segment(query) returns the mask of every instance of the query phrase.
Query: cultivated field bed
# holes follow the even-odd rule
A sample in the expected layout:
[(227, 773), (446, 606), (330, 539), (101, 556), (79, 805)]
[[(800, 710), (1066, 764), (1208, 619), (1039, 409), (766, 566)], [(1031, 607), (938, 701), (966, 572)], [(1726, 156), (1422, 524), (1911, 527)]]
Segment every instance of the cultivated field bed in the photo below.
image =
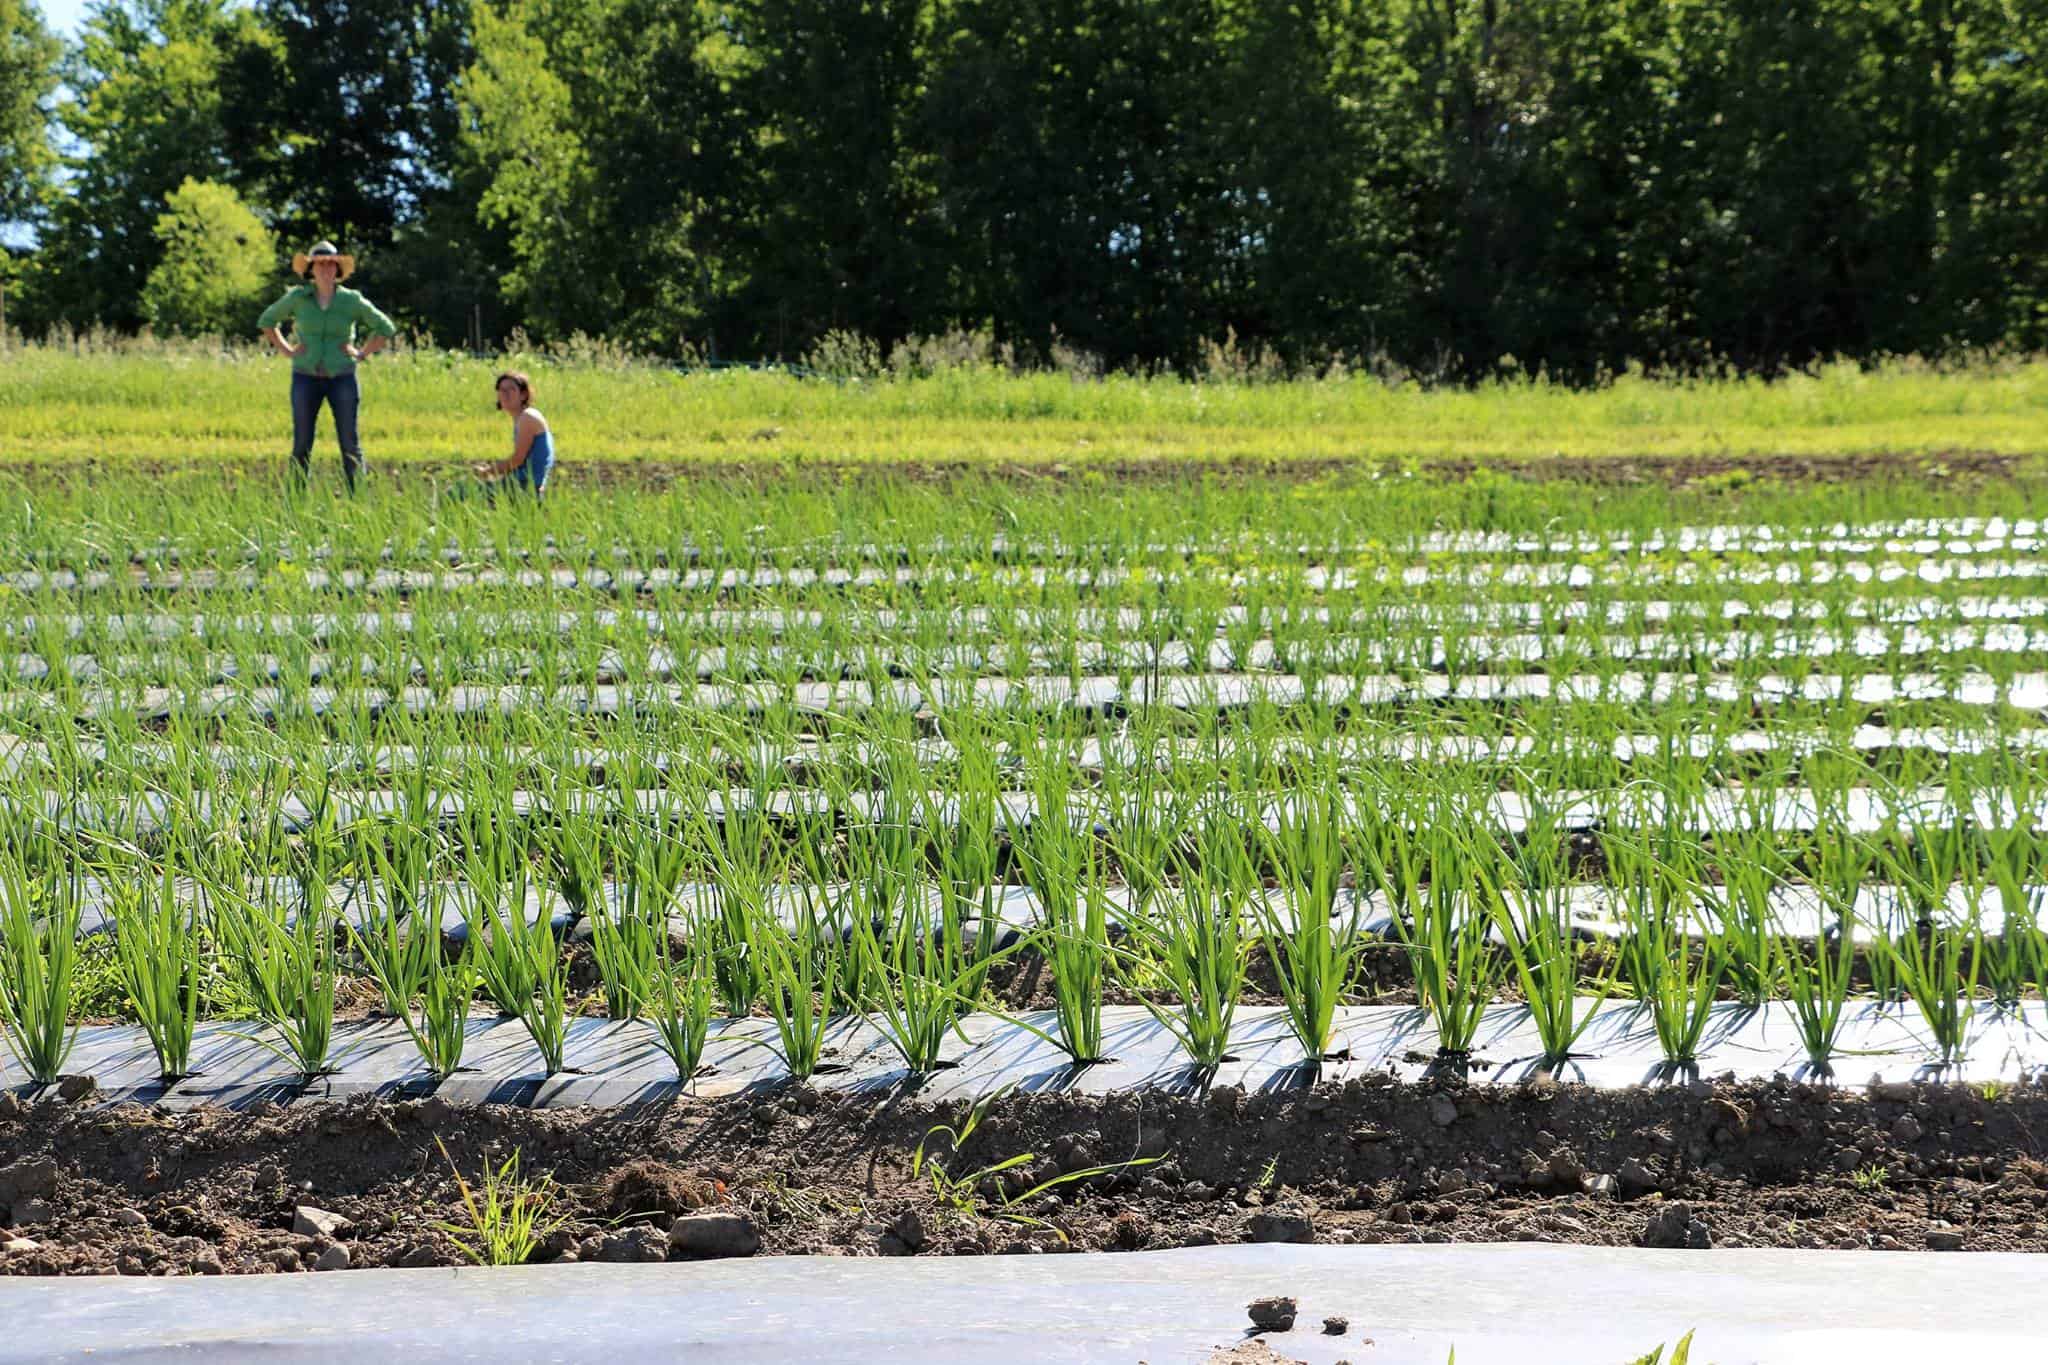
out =
[[(0, 1087), (0, 1209), (27, 1248), (0, 1252), (0, 1270), (241, 1269), (486, 1260), (709, 1254), (689, 1216), (729, 1217), (770, 1249), (946, 1251), (1170, 1245), (1211, 1238), (1500, 1236), (1796, 1245), (2040, 1247), (2033, 1114), (2048, 1061), (2048, 603), (2036, 488), (1996, 478), (1739, 490), (1356, 476), (1191, 483), (834, 480), (569, 491), (542, 510), (276, 492), (185, 475), (142, 491), (59, 482), (0, 511)], [(568, 1220), (526, 1240), (470, 1227), (495, 1200)], [(285, 1234), (310, 1179), (354, 1228)]]

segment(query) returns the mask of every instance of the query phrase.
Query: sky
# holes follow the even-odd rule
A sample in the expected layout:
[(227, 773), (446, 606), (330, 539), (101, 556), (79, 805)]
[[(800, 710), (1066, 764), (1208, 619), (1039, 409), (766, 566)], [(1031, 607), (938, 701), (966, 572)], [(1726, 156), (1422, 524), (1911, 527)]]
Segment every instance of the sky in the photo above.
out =
[(66, 36), (74, 35), (83, 21), (88, 0), (37, 0), (37, 4), (48, 26), (54, 31)]

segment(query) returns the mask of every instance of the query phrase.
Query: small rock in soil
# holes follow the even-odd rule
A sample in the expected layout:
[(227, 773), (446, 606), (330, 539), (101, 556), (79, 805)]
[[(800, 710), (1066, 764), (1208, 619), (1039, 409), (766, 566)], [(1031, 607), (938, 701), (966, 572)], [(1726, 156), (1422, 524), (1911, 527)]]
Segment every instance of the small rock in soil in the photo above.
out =
[(1431, 1120), (1439, 1127), (1448, 1127), (1458, 1119), (1459, 1111), (1456, 1102), (1446, 1095), (1438, 1095), (1432, 1101), (1430, 1111)]
[(40, 1250), (40, 1243), (28, 1238), (13, 1237), (0, 1244), (0, 1254), (16, 1255), (34, 1252)]
[(1259, 1331), (1284, 1332), (1292, 1329), (1298, 1309), (1298, 1300), (1291, 1296), (1270, 1296), (1253, 1300), (1246, 1308), (1254, 1328)]
[(290, 1248), (279, 1248), (270, 1253), (263, 1259), (281, 1273), (293, 1273), (304, 1269), (298, 1252)]
[(46, 1200), (39, 1198), (31, 1198), (15, 1204), (12, 1211), (12, 1222), (18, 1226), (34, 1226), (49, 1222), (54, 1216), (50, 1206)]
[(351, 1252), (346, 1244), (336, 1243), (326, 1248), (315, 1260), (312, 1269), (321, 1272), (344, 1270), (349, 1269), (351, 1262)]
[(1595, 1198), (1614, 1198), (1618, 1192), (1618, 1182), (1615, 1176), (1608, 1174), (1600, 1174), (1589, 1177), (1584, 1184), (1584, 1191)]
[(580, 1259), (611, 1263), (649, 1263), (667, 1260), (670, 1239), (657, 1229), (640, 1225), (597, 1240), (596, 1246), (579, 1252)]
[(1908, 1144), (1918, 1141), (1923, 1134), (1922, 1125), (1912, 1115), (1903, 1115), (1892, 1125), (1891, 1136), (1898, 1142)]
[(133, 1208), (124, 1207), (116, 1211), (113, 1218), (117, 1224), (126, 1227), (134, 1227), (145, 1226), (148, 1220), (141, 1212)]
[(1933, 1228), (1925, 1233), (1925, 1245), (1930, 1251), (1961, 1251), (1965, 1242), (1962, 1232), (1956, 1229)]
[(1283, 1207), (1259, 1211), (1251, 1216), (1249, 1223), (1250, 1239), (1256, 1243), (1310, 1243), (1314, 1241), (1314, 1225), (1312, 1217), (1306, 1210), (1290, 1207)]
[(336, 1239), (351, 1226), (350, 1220), (340, 1215), (309, 1205), (300, 1205), (295, 1208), (293, 1230), (296, 1236)]
[(1341, 1315), (1330, 1315), (1323, 1319), (1322, 1330), (1326, 1335), (1341, 1336), (1347, 1333), (1349, 1328), (1348, 1318)]
[(753, 1255), (761, 1245), (760, 1234), (752, 1218), (743, 1211), (697, 1212), (677, 1219), (670, 1230), (670, 1247), (684, 1256), (705, 1258)]
[(1618, 1169), (1615, 1177), (1625, 1195), (1634, 1196), (1654, 1191), (1661, 1187), (1661, 1180), (1639, 1160), (1631, 1158), (1622, 1163)]
[(1642, 1245), (1653, 1248), (1705, 1250), (1711, 1247), (1711, 1235), (1705, 1224), (1693, 1216), (1691, 1205), (1681, 1202), (1666, 1206), (1652, 1216), (1645, 1228)]
[(889, 1226), (889, 1232), (907, 1251), (914, 1253), (923, 1249), (927, 1242), (927, 1232), (921, 1215), (914, 1208), (901, 1213)]

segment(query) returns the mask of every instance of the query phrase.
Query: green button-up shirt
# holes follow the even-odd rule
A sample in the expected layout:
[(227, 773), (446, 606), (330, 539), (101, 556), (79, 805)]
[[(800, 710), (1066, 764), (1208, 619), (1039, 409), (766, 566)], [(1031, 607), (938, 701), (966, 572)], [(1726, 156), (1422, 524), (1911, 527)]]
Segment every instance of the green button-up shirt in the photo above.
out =
[(258, 320), (259, 331), (277, 326), (288, 319), (293, 323), (296, 340), (306, 345), (305, 353), (292, 357), (294, 371), (328, 377), (351, 373), (355, 363), (342, 348), (354, 341), (358, 326), (370, 333), (393, 337), (397, 329), (392, 320), (356, 291), (338, 286), (325, 309), (320, 306), (313, 285), (303, 284), (290, 288), (282, 297), (263, 311)]

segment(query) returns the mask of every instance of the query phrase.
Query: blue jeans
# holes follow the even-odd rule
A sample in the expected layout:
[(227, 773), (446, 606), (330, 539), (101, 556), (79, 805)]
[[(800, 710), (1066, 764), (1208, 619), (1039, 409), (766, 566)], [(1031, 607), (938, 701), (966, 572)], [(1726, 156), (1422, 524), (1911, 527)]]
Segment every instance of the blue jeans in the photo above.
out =
[(294, 371), (292, 382), (293, 443), (292, 456), (296, 476), (302, 483), (309, 472), (310, 458), (320, 406), (324, 401), (332, 410), (345, 481), (352, 492), (363, 463), (357, 421), (360, 402), (359, 384), (354, 371), (339, 375), (321, 376)]

